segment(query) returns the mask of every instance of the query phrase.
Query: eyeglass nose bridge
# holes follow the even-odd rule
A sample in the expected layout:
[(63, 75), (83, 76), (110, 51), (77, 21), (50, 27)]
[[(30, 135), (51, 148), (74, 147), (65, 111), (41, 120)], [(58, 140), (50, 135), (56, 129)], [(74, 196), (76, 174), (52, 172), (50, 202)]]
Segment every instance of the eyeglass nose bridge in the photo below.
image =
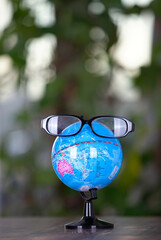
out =
[(82, 119), (82, 127), (86, 124), (88, 124), (91, 128), (91, 120), (88, 120)]
[(80, 118), (82, 122), (82, 128), (84, 124), (87, 124), (91, 126), (91, 119), (87, 120), (83, 118), (85, 117), (82, 115), (81, 114)]

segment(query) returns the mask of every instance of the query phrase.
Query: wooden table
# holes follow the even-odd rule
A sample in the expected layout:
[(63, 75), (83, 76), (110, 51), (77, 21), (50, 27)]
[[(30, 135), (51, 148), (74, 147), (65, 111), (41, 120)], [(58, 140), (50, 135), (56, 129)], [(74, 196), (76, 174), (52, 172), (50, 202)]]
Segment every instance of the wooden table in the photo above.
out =
[(76, 239), (79, 240), (83, 239), (88, 240), (99, 240), (97, 239), (106, 240), (145, 240), (161, 240), (161, 217), (109, 217), (107, 218), (103, 217), (103, 220), (109, 221), (115, 224), (114, 229), (108, 230), (84, 230), (80, 231), (72, 230), (64, 230), (64, 224), (78, 219), (64, 218), (54, 218), (32, 217), (30, 218), (0, 218), (0, 240), (8, 240), (6, 239), (15, 240), (20, 240), (18, 239), (27, 240), (58, 240), (62, 239), (67, 240), (72, 240)]

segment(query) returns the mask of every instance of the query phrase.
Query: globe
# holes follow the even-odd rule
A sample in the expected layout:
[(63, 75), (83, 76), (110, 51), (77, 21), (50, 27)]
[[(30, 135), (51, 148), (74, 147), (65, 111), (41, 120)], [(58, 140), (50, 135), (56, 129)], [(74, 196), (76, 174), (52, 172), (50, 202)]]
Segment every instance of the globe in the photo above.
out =
[[(94, 134), (91, 128), (88, 124), (85, 124), (79, 133), (73, 136), (65, 137), (57, 137), (53, 144), (51, 156), (52, 160), (52, 164), (56, 174), (63, 183), (69, 187), (77, 191), (86, 192), (95, 187), (98, 190), (103, 188), (110, 184), (115, 178), (119, 172), (122, 164), (122, 156), (123, 158), (122, 149), (119, 140), (115, 138), (108, 138), (98, 136)], [(99, 123), (95, 123), (97, 128), (99, 128), (99, 132), (103, 132), (108, 131), (111, 137), (114, 135), (111, 130)], [(64, 134), (68, 134), (72, 133), (77, 123), (71, 125), (64, 130)]]

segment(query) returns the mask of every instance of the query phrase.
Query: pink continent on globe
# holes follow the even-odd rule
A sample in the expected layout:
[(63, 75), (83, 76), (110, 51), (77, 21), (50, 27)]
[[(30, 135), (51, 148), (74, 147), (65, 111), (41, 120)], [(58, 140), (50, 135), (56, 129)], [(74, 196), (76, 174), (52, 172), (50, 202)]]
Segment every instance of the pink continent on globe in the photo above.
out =
[(66, 173), (73, 174), (73, 170), (72, 165), (68, 163), (68, 162), (63, 159), (63, 161), (59, 160), (58, 163), (58, 171), (60, 174), (60, 175), (64, 177), (65, 172)]

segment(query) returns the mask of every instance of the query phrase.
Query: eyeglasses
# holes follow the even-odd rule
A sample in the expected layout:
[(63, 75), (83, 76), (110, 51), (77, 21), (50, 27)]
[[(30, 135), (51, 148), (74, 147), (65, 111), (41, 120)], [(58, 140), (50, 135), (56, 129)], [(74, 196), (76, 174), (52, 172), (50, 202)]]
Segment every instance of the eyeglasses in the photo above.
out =
[(41, 127), (46, 130), (47, 133), (51, 135), (65, 137), (73, 136), (79, 133), (81, 130), (84, 124), (89, 124), (94, 134), (101, 137), (110, 138), (117, 138), (126, 136), (128, 133), (134, 131), (135, 127), (134, 123), (130, 121), (125, 118), (112, 116), (99, 116), (92, 118), (89, 120), (84, 120), (83, 117), (79, 117), (74, 115), (53, 115), (46, 118), (41, 121)]

